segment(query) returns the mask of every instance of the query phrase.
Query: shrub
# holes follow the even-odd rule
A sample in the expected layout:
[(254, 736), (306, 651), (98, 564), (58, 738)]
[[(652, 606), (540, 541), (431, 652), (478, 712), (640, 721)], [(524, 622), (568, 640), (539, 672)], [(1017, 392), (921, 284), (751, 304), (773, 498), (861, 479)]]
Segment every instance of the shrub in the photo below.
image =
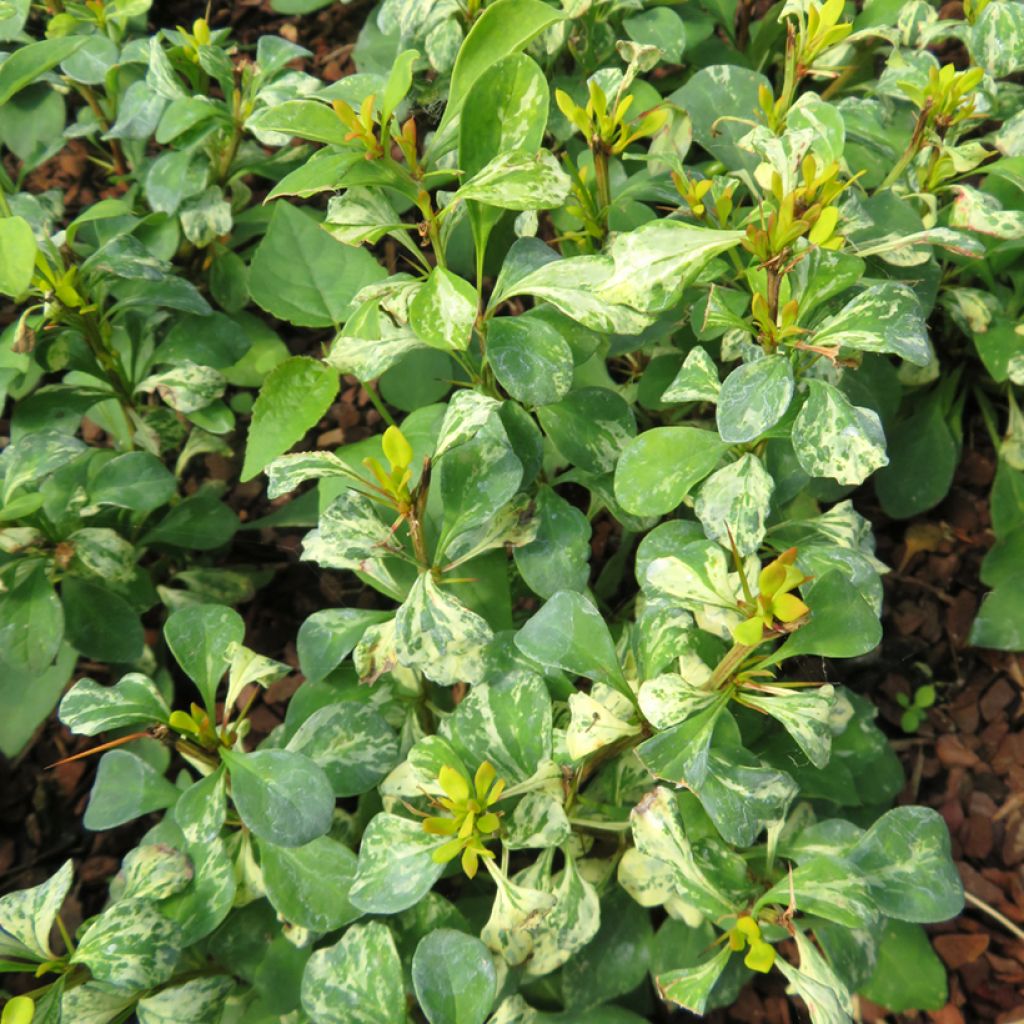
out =
[[(957, 915), (963, 896), (942, 818), (927, 808), (894, 805), (904, 779), (868, 699), (842, 685), (808, 681), (819, 659), (861, 658), (879, 645), (883, 563), (850, 494), (869, 480), (887, 516), (909, 518), (943, 500), (961, 449), (965, 408), (979, 411), (1000, 454), (985, 582), (994, 587), (973, 628), (978, 645), (1021, 648), (1022, 592), (1014, 571), (1024, 519), (1024, 427), (1012, 388), (1024, 382), (1019, 327), (1024, 203), (1021, 86), (1005, 79), (1024, 68), (1024, 7), (1006, 0), (967, 4), (963, 21), (941, 20), (931, 5), (794, 0), (751, 24), (748, 8), (599, 1), (382, 2), (354, 48), (358, 73), (327, 86), (292, 66), (309, 51), (271, 35), (246, 54), (205, 22), (144, 36), (147, 1), (55, 6), (39, 42), (23, 35), (27, 4), (0, 7), (11, 52), (0, 66), (0, 132), (19, 177), (2, 181), (0, 290), (19, 304), (0, 351), (0, 384), (12, 401), (11, 440), (0, 460), (0, 614), (8, 754), (22, 747), (85, 657), (114, 667), (114, 686), (79, 675), (58, 710), (72, 732), (108, 739), (83, 823), (100, 830), (165, 811), (123, 863), (105, 908), (69, 936), (58, 915), (73, 880), (70, 861), (45, 884), (0, 899), (4, 968), (38, 972), (44, 986), (9, 1002), (3, 1020), (357, 1024), (641, 1021), (662, 1001), (699, 1013), (730, 1004), (752, 974), (779, 971), (819, 1024), (849, 1021), (857, 991), (896, 1010), (942, 1006), (946, 980), (920, 925)], [(317, 482), (265, 521), (306, 528), (302, 558), (359, 579), (365, 599), (310, 615), (296, 637), (302, 681), (280, 726), (256, 744), (249, 714), (261, 691), (292, 669), (250, 647), (237, 611), (272, 574), (230, 559), (237, 517), (196, 457), (213, 452), (277, 499)], [(84, 139), (118, 193), (66, 218), (57, 194), (20, 192), (23, 177), (71, 137)], [(337, 450), (294, 450), (335, 402), (342, 374), (365, 387), (387, 429)], [(612, 537), (610, 554), (591, 565), (594, 523)], [(83, 97), (66, 126), (66, 94)], [(954, 46), (964, 68), (937, 59)]]

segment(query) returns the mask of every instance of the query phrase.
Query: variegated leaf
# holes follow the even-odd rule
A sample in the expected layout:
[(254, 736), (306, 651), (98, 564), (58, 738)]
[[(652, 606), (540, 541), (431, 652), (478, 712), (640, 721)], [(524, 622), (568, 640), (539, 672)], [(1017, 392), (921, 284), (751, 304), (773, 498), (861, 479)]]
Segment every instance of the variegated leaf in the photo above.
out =
[(556, 901), (554, 894), (532, 887), (514, 883), (492, 867), (489, 860), (484, 862), (494, 878), (497, 888), (490, 916), (479, 936), (487, 947), (502, 957), (509, 966), (516, 966), (524, 962), (533, 951), (535, 933), (542, 929), (545, 915), (550, 912)]
[(739, 366), (728, 375), (722, 385), (717, 400), (716, 422), (721, 439), (731, 444), (753, 441), (777, 423), (787, 411), (792, 400), (795, 386), (789, 359), (782, 355), (772, 355)]
[(331, 452), (321, 451), (311, 451), (283, 455), (275, 459), (266, 466), (264, 470), (268, 478), (267, 497), (273, 499), (292, 491), (309, 479), (320, 479), (326, 477), (343, 477), (352, 478), (353, 472), (340, 458)]
[(532, 675), (476, 686), (441, 725), (439, 732), (473, 772), (485, 760), (492, 764), (501, 778), (514, 785), (529, 779), (552, 757), (552, 721), (551, 700), (546, 686), (540, 676)]
[(226, 819), (226, 772), (222, 766), (209, 775), (196, 781), (183, 792), (173, 809), (174, 818), (189, 843), (205, 844), (214, 840), (220, 833)]
[(675, 797), (668, 788), (658, 787), (650, 792), (633, 808), (630, 818), (635, 846), (641, 853), (672, 866), (676, 871), (675, 881), (677, 893), (690, 902), (712, 920), (735, 912), (733, 902), (708, 876), (698, 862), (693, 849), (685, 833)]
[(534, 502), (527, 494), (519, 494), (503, 506), (492, 516), (482, 523), (459, 532), (446, 544), (444, 554), (448, 563), (445, 567), (446, 572), (488, 550), (508, 546), (519, 548), (530, 543), (535, 539), (538, 528), (538, 521), (534, 513)]
[(640, 707), (646, 719), (657, 729), (661, 730), (670, 728), (686, 720), (715, 703), (717, 694), (691, 682), (674, 673), (666, 673), (646, 681), (641, 685), (638, 696)]
[(356, 796), (371, 790), (399, 761), (398, 739), (394, 731), (376, 710), (360, 702), (349, 700), (321, 707), (302, 723), (287, 744), (287, 749), (306, 755), (323, 769), (338, 797)]
[(139, 899), (126, 899), (113, 904), (89, 925), (72, 957), (70, 962), (88, 967), (94, 979), (118, 989), (137, 990), (155, 987), (168, 980), (172, 975), (180, 953), (182, 937), (177, 925), (158, 911), (151, 901)]
[(457, 391), (448, 403), (441, 425), (434, 454), (434, 459), (439, 459), (445, 452), (472, 439), (498, 414), (501, 404), (498, 400), (469, 389)]
[(254, 652), (243, 644), (235, 642), (229, 646), (226, 652), (230, 660), (228, 689), (225, 698), (225, 707), (232, 707), (248, 685), (256, 683), (264, 689), (291, 672), (290, 666)]
[(134, 545), (112, 529), (96, 527), (85, 527), (70, 534), (67, 541), (74, 549), (73, 565), (80, 570), (113, 582), (126, 583), (132, 580), (136, 569), (136, 553)]
[(488, 205), (511, 210), (527, 210), (550, 209), (560, 206), (570, 195), (571, 180), (561, 167), (557, 159), (547, 150), (542, 149), (535, 154), (514, 151), (500, 153), (467, 181), (461, 185), (455, 195), (455, 199), (472, 200)]
[(89, 981), (84, 984), (66, 990), (61, 997), (60, 1006), (64, 1021), (73, 1021), (77, 1024), (109, 1024), (119, 1018), (136, 1002), (137, 994), (110, 988), (96, 981)]
[(876, 470), (888, 464), (881, 420), (873, 410), (852, 405), (842, 392), (832, 385), (815, 379), (807, 381), (809, 394), (794, 423), (792, 437), (794, 450), (801, 468), (812, 477), (829, 477), (845, 485), (859, 485)]
[(494, 635), (486, 621), (439, 587), (430, 572), (421, 573), (411, 589), (408, 597), (399, 609), (395, 619), (395, 648), (400, 664), (421, 672), (432, 681), (448, 686), (461, 682), (476, 684), (484, 678), (483, 650)]
[(781, 723), (816, 767), (822, 770), (828, 763), (831, 750), (832, 735), (830, 720), (835, 704), (834, 687), (830, 684), (824, 684), (816, 689), (803, 691), (793, 690), (785, 691), (773, 690), (771, 694), (760, 694), (752, 690), (744, 690), (740, 696), (742, 702), (771, 716)]
[(661, 396), (663, 402), (716, 402), (721, 388), (717, 368), (714, 362), (703, 347), (697, 345), (687, 355), (680, 369), (671, 383)]
[(869, 352), (892, 353), (916, 366), (926, 366), (934, 356), (919, 301), (910, 286), (897, 282), (889, 281), (874, 285), (862, 291), (835, 314), (825, 319), (814, 330), (813, 341), (818, 346), (835, 346)]
[(62, 699), (59, 710), (60, 720), (75, 733), (92, 736), (108, 730), (134, 725), (149, 725), (167, 722), (170, 710), (164, 698), (151, 679), (139, 673), (128, 673), (113, 687), (105, 687), (88, 678), (80, 679)]
[(657, 976), (655, 980), (659, 994), (664, 1000), (697, 1014), (703, 1014), (707, 1008), (708, 1000), (732, 953), (727, 944), (707, 960), (695, 966), (678, 969)]
[(412, 906), (425, 896), (443, 872), (445, 865), (432, 860), (432, 852), (445, 842), (445, 838), (432, 835), (424, 831), (420, 822), (387, 813), (381, 813), (374, 816), (362, 837), (355, 880), (349, 893), (349, 898), (353, 905), (366, 913), (393, 914)]
[(807, 1006), (812, 1024), (852, 1024), (853, 1005), (849, 992), (807, 937), (798, 929), (794, 934), (800, 955), (800, 970), (794, 967), (781, 957), (776, 959), (775, 964)]
[(880, 915), (867, 883), (853, 863), (833, 854), (809, 859), (796, 868), (758, 900), (760, 906), (774, 904), (786, 907), (793, 901), (797, 910), (832, 921), (851, 929), (864, 928), (872, 931), (880, 924)]
[(731, 538), (740, 554), (744, 556), (756, 553), (764, 537), (775, 482), (765, 469), (760, 458), (748, 452), (738, 460), (715, 471), (702, 485), (696, 499), (694, 510), (708, 538), (728, 546)]
[(215, 1024), (219, 1021), (228, 997), (235, 987), (234, 979), (222, 975), (195, 978), (169, 986), (140, 1000), (136, 1009), (139, 1024)]
[(1024, 11), (1018, 3), (998, 1), (985, 6), (967, 35), (967, 43), (974, 61), (988, 72), (994, 78), (1004, 77), (1024, 68)]
[(22, 957), (27, 952), (31, 958), (46, 962), (55, 958), (50, 943), (50, 935), (59, 912), (71, 887), (73, 876), (73, 863), (69, 859), (51, 878), (38, 886), (9, 893), (0, 898), (0, 956), (9, 952)]
[(364, 495), (354, 490), (345, 490), (320, 515), (318, 527), (306, 535), (303, 541), (303, 558), (329, 568), (366, 570), (368, 563), (381, 559), (392, 542), (391, 530), (378, 517), (374, 503)]
[(600, 901), (595, 887), (582, 877), (574, 857), (567, 854), (564, 868), (557, 881), (550, 889), (555, 898), (555, 904), (542, 918), (540, 927), (533, 932), (533, 949), (525, 970), (526, 977), (540, 977), (560, 967), (595, 936), (600, 926)]
[(676, 870), (670, 863), (643, 853), (634, 846), (625, 851), (619, 863), (617, 871), (617, 880), (620, 886), (641, 906), (650, 908), (664, 905), (678, 896), (678, 888), (676, 884)]
[(315, 1024), (403, 1024), (406, 1019), (406, 1003), (401, 962), (390, 930), (382, 923), (373, 922), (351, 927), (334, 946), (316, 951), (308, 961), (303, 975), (301, 991), (302, 1007)]
[(171, 369), (149, 376), (138, 385), (136, 390), (143, 393), (157, 392), (173, 409), (185, 414), (201, 410), (223, 395), (227, 383), (223, 375), (212, 367), (185, 361)]
[(522, 849), (544, 849), (556, 847), (567, 841), (571, 833), (569, 822), (561, 802), (547, 793), (536, 791), (524, 796), (505, 823), (502, 841), (507, 848), (515, 850)]
[(376, 244), (386, 235), (393, 234), (398, 238), (403, 238), (401, 218), (386, 197), (383, 190), (357, 186), (347, 189), (340, 195), (332, 196), (328, 204), (327, 214), (323, 226), (334, 238), (349, 245)]
[(594, 683), (590, 693), (576, 692), (570, 695), (568, 701), (571, 714), (571, 719), (566, 735), (566, 743), (569, 756), (575, 761), (630, 736), (638, 735), (641, 731), (633, 706), (621, 693), (602, 683)]
[(163, 844), (146, 844), (135, 849), (125, 857), (119, 874), (112, 885), (112, 896), (116, 899), (140, 899), (163, 900), (185, 889), (193, 879), (194, 871), (189, 858), (179, 850)]
[(478, 298), (476, 291), (468, 282), (442, 267), (435, 267), (425, 283), (416, 293), (409, 307), (410, 325), (418, 336), (431, 347), (445, 351), (463, 351), (468, 348), (477, 314)]
[(966, 185), (953, 185), (956, 194), (950, 214), (950, 225), (956, 228), (962, 228), (1004, 240), (1014, 240), (1024, 238), (1024, 211), (1004, 209), (996, 198)]

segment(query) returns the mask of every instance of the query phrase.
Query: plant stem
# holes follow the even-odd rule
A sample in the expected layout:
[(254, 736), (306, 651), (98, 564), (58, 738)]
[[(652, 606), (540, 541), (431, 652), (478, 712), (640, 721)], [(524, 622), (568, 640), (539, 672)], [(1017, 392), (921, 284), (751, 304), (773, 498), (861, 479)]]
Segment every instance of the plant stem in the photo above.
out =
[(716, 690), (722, 687), (730, 678), (749, 653), (755, 648), (736, 642), (716, 668), (703, 688), (709, 690)]
[[(73, 82), (73, 86), (85, 100), (105, 132), (109, 131), (111, 127), (110, 121), (103, 110), (94, 91), (89, 85)], [(110, 139), (110, 149), (115, 173), (119, 176), (124, 176), (128, 174), (128, 168), (119, 139)]]
[(876, 194), (889, 188), (896, 182), (920, 151), (924, 137), (931, 101), (929, 100), (919, 114), (913, 133), (904, 152), (875, 191)]
[(369, 382), (365, 382), (363, 386), (371, 402), (384, 421), (390, 426), (397, 426), (396, 422), (377, 392), (373, 384)]
[(601, 229), (603, 234), (607, 234), (609, 210), (612, 202), (608, 161), (608, 155), (602, 144), (598, 141), (592, 149), (595, 174), (598, 208), (598, 216)]

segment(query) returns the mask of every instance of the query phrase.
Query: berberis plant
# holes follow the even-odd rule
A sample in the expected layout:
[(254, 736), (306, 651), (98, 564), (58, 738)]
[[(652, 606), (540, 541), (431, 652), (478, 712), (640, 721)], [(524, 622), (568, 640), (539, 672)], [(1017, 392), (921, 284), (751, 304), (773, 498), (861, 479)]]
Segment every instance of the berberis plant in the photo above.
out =
[[(936, 505), (949, 489), (968, 414), (986, 423), (1000, 457), (978, 645), (1023, 648), (1024, 423), (1013, 388), (1024, 383), (1024, 87), (1024, 4), (969, 0), (962, 20), (944, 20), (926, 0), (788, 0), (756, 18), (750, 3), (623, 0), (384, 0), (368, 14), (353, 55), (358, 72), (327, 86), (299, 68), (309, 51), (273, 35), (246, 50), (206, 21), (146, 36), (148, 0), (51, 1), (38, 13), (20, 0), (0, 5), (0, 138), (9, 152), (0, 181), (0, 291), (18, 306), (0, 347), (0, 387), (13, 406), (0, 471), (0, 629), (7, 754), (19, 751), (60, 694), (60, 721), (105, 748), (83, 824), (96, 831), (165, 811), (124, 860), (105, 907), (70, 935), (59, 914), (74, 879), (70, 860), (45, 884), (0, 898), (0, 968), (40, 978), (5, 1006), (3, 1023), (350, 1024), (620, 1024), (730, 1005), (753, 974), (779, 972), (816, 1024), (851, 1021), (858, 992), (894, 1010), (943, 1006), (946, 979), (920, 925), (956, 916), (964, 900), (943, 819), (924, 807), (894, 806), (904, 777), (867, 698), (821, 680), (823, 660), (859, 658), (879, 645), (883, 563), (851, 495), (868, 480), (887, 515), (904, 519)], [(261, 736), (250, 717), (263, 689), (296, 669), (260, 652), (238, 611), (274, 569), (232, 561), (228, 464), (241, 482), (263, 479), (278, 509), (256, 526), (307, 527), (301, 557), (348, 577), (355, 600), (311, 614), (296, 636), (299, 685), (279, 726)], [(58, 194), (22, 192), (27, 174), (71, 138), (84, 140), (109, 197), (69, 217)], [(387, 429), (334, 451), (307, 437), (354, 377)], [(325, 5), (279, 0), (282, 12)]]

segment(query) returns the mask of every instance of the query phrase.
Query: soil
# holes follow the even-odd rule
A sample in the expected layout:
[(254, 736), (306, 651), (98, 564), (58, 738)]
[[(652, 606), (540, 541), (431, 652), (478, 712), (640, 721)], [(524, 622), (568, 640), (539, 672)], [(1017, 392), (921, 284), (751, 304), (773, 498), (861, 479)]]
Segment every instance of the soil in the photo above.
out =
[[(881, 720), (903, 762), (908, 780), (900, 800), (934, 806), (948, 823), (954, 856), (969, 898), (965, 912), (953, 921), (929, 928), (936, 950), (949, 968), (950, 998), (944, 1009), (927, 1014), (894, 1016), (860, 999), (859, 1018), (867, 1023), (897, 1020), (910, 1024), (1016, 1024), (1024, 1021), (1024, 657), (968, 648), (966, 635), (984, 589), (977, 577), (981, 560), (992, 541), (986, 500), (995, 468), (992, 451), (970, 437), (950, 495), (937, 509), (909, 522), (888, 522), (869, 491), (857, 498), (860, 509), (875, 525), (879, 557), (894, 569), (885, 579), (884, 637), (881, 648), (851, 670), (829, 665), (830, 678), (842, 678), (878, 703)], [(0, 893), (39, 883), (72, 857), (77, 879), (63, 918), (70, 929), (103, 906), (110, 877), (156, 817), (101, 834), (86, 832), (80, 824), (97, 763), (92, 759), (47, 767), (96, 743), (73, 736), (51, 717), (24, 754), (12, 763), (0, 757)], [(301, 530), (263, 530), (240, 534), (229, 560), (275, 568), (275, 578), (244, 610), (250, 643), (259, 651), (298, 667), (293, 642), (299, 625), (311, 611), (330, 605), (373, 602), (349, 576), (318, 570), (298, 559)], [(212, 27), (229, 28), (242, 45), (251, 45), (259, 34), (276, 31), (313, 51), (305, 69), (330, 82), (350, 72), (351, 45), (370, 5), (360, 0), (299, 18), (275, 16), (266, 0), (211, 3)], [(31, 190), (61, 189), (72, 214), (110, 193), (90, 162), (84, 142), (71, 142), (66, 150), (28, 177)], [(333, 447), (377, 432), (379, 419), (365, 392), (352, 381), (308, 439), (309, 446)], [(717, 1024), (792, 1024), (806, 1019), (803, 1008), (788, 999), (779, 980), (768, 977), (747, 988), (734, 1007), (711, 1016)], [(283, 717), (285, 702), (301, 680), (297, 672), (270, 689), (253, 713), (255, 729), (266, 734)], [(925, 682), (937, 687), (937, 701), (913, 734), (901, 730), (898, 694), (910, 696)], [(188, 25), (206, 9), (194, 0), (171, 0), (154, 5), (154, 28)], [(242, 520), (255, 520), (270, 511), (260, 481), (234, 487), (230, 500)], [(593, 545), (594, 574), (614, 551), (616, 537), (596, 523)], [(229, 466), (208, 456), (205, 473), (228, 478)], [(148, 640), (158, 643), (157, 620)]]

